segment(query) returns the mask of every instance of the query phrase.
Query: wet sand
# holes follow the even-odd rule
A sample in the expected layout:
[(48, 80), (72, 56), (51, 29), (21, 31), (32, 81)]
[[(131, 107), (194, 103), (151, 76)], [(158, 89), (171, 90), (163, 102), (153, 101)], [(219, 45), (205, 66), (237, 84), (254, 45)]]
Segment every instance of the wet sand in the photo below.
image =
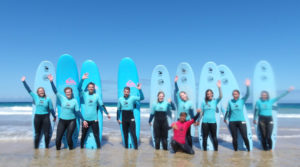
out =
[(122, 147), (121, 142), (117, 137), (111, 138), (106, 136), (101, 150), (88, 150), (77, 148), (71, 151), (64, 149), (60, 151), (55, 151), (54, 141), (52, 141), (50, 150), (34, 150), (33, 148), (32, 141), (28, 140), (24, 141), (0, 141), (0, 166), (10, 167), (31, 166), (62, 166), (66, 167), (77, 166), (110, 166), (114, 167), (121, 166), (129, 167), (141, 166), (146, 167), (150, 166), (161, 167), (168, 166), (172, 167), (195, 166), (240, 166), (251, 167), (260, 166), (264, 167), (281, 166), (300, 166), (300, 147), (298, 139), (278, 139), (276, 150), (267, 152), (260, 150), (257, 140), (254, 143), (254, 150), (250, 153), (242, 151), (237, 152), (233, 152), (231, 144), (226, 141), (219, 141), (219, 151), (217, 152), (210, 151), (204, 152), (199, 149), (199, 143), (196, 142), (194, 147), (195, 155), (189, 155), (182, 153), (171, 154), (170, 151), (154, 150), (150, 143), (150, 138), (142, 138), (140, 146), (138, 151), (132, 150), (127, 150)]

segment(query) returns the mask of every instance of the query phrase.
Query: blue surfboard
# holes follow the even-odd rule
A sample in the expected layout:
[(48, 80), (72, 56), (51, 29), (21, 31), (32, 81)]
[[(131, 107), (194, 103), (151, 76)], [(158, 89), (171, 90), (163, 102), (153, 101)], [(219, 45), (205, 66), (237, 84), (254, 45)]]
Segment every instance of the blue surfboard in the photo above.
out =
[[(86, 73), (90, 74), (89, 75), (87, 79), (84, 82), (82, 86), (82, 90), (86, 90), (88, 84), (91, 82), (95, 84), (95, 93), (98, 94), (101, 99), (102, 99), (102, 93), (101, 80), (99, 70), (95, 62), (91, 61), (92, 60), (88, 60), (84, 62), (81, 69), (81, 73), (80, 78)], [(90, 126), (89, 128), (86, 139), (85, 140), (85, 148), (92, 149), (97, 149), (97, 145), (91, 128)], [(99, 107), (98, 114), (99, 135), (99, 136), (101, 144), (102, 142), (103, 122), (103, 111), (100, 109), (103, 107)], [(85, 110), (85, 106), (84, 101), (85, 100), (81, 99), (81, 111), (84, 116)]]
[[(36, 93), (36, 91), (39, 87), (43, 87), (45, 91), (46, 95), (46, 96), (50, 98), (53, 104), (54, 109), (55, 108), (56, 102), (56, 96), (53, 92), (51, 86), (51, 85), (48, 79), (48, 75), (52, 75), (55, 82), (55, 68), (53, 64), (51, 62), (47, 61), (42, 61), (39, 65), (36, 71), (35, 79), (34, 84), (34, 93)], [(40, 138), (39, 148), (45, 148), (45, 137), (42, 128), (42, 134)], [(50, 120), (51, 126), (50, 131), (51, 129), (50, 135), (50, 139), (51, 139), (53, 132), (53, 128), (54, 130), (55, 122), (53, 121), (53, 117), (50, 113)], [(35, 105), (33, 104), (32, 122), (33, 128), (33, 135), (35, 135), (34, 122)]]
[[(269, 98), (275, 98), (276, 96), (276, 87), (274, 73), (271, 65), (266, 61), (261, 61), (259, 62), (258, 62), (255, 68), (253, 80), (253, 109), (255, 109), (255, 105), (257, 100), (259, 100), (261, 92), (266, 90), (269, 94)], [(276, 140), (277, 136), (277, 122), (278, 124), (277, 115), (277, 111), (273, 109), (272, 118), (273, 116), (273, 122), (272, 141), (272, 149), (275, 149)], [(261, 141), (261, 133), (256, 123), (255, 127), (258, 139)], [(277, 104), (273, 105), (276, 109), (277, 105)]]
[[(137, 85), (139, 82), (138, 72), (135, 64), (131, 58), (127, 57), (122, 59), (119, 65), (118, 78), (118, 98), (119, 98), (125, 95), (123, 95), (123, 91), (124, 87), (128, 86), (131, 89), (130, 94), (135, 96), (139, 96), (139, 92), (137, 88)], [(137, 102), (136, 107), (133, 112), (134, 112), (134, 116), (136, 125), (136, 134), (138, 142), (139, 144), (140, 132), (140, 104), (141, 103)], [(129, 132), (128, 139), (129, 137), (128, 144), (128, 148), (134, 148), (134, 145), (132, 137)], [(122, 136), (123, 141), (123, 145), (125, 145), (124, 141), (124, 137), (123, 133), (122, 124), (120, 124), (120, 128)], [(120, 120), (122, 120), (122, 114), (120, 114)]]
[[(151, 78), (150, 95), (150, 110), (151, 108), (152, 110), (153, 104), (157, 103), (158, 96), (157, 98), (157, 96), (160, 91), (164, 92), (165, 96), (165, 100), (171, 99), (172, 93), (171, 86), (170, 77), (169, 73), (167, 69), (164, 65), (157, 65), (153, 70)], [(155, 146), (155, 139), (154, 133), (153, 122), (151, 128), (153, 146)], [(172, 112), (171, 112), (169, 113), (168, 114), (168, 122), (169, 126), (171, 126), (172, 120)], [(172, 131), (169, 131), (168, 136), (168, 145), (170, 144), (172, 133)], [(162, 148), (162, 143), (161, 146), (160, 148)]]
[[(225, 117), (226, 110), (228, 105), (228, 103), (232, 98), (232, 94), (233, 90), (239, 90), (239, 87), (237, 82), (236, 79), (231, 71), (227, 66), (223, 65), (219, 65), (218, 68), (218, 69), (220, 73), (220, 80), (222, 81), (222, 85), (223, 97), (220, 103), (222, 112)], [(252, 136), (251, 125), (249, 120), (247, 110), (245, 105), (244, 108), (244, 116), (246, 121), (247, 129), (247, 136), (249, 141), (250, 149), (251, 151), (253, 147)], [(246, 150), (246, 147), (244, 143), (240, 133), (238, 131), (238, 149), (241, 150)]]
[[(218, 88), (216, 84), (219, 79), (219, 72), (217, 66), (214, 62), (207, 62), (203, 67), (201, 73), (199, 82), (198, 97), (198, 108), (201, 108), (201, 105), (204, 101), (205, 103), (205, 92), (209, 89), (211, 89), (212, 90), (214, 94), (214, 98), (218, 98), (219, 94)], [(203, 145), (202, 128), (202, 120), (201, 118), (200, 125), (198, 128), (198, 132), (199, 138), (200, 148), (203, 149)], [(220, 123), (220, 114), (219, 109), (216, 114), (215, 113), (217, 128), (217, 136), (218, 138)], [(209, 136), (207, 140), (207, 150), (214, 150), (213, 144), (211, 136)]]
[[(176, 75), (178, 76), (178, 80), (177, 82), (179, 89), (179, 91), (183, 91), (187, 93), (189, 99), (192, 103), (194, 106), (194, 115), (196, 115), (196, 85), (194, 73), (192, 68), (188, 63), (182, 62), (184, 63), (180, 63), (177, 68)], [(193, 124), (191, 127), (191, 136), (194, 137), (195, 135), (195, 127)], [(175, 118), (176, 116), (176, 121), (178, 118), (178, 113), (177, 111)]]
[[(73, 91), (73, 96), (77, 101), (79, 105), (80, 103), (80, 99), (78, 89), (79, 80), (78, 75), (77, 66), (75, 61), (72, 56), (71, 56), (67, 54), (63, 54), (59, 59), (57, 65), (56, 78), (56, 82), (57, 90), (61, 95), (65, 95), (64, 90), (67, 87), (71, 87)], [(75, 148), (77, 144), (80, 126), (80, 120), (81, 119), (77, 118), (76, 123), (77, 125), (75, 130), (73, 134), (73, 142), (74, 148)], [(57, 102), (58, 116), (59, 119), (60, 117), (61, 109), (61, 105), (59, 99)], [(64, 144), (64, 146), (66, 149), (68, 145), (67, 143), (66, 136), (65, 134), (62, 140)]]

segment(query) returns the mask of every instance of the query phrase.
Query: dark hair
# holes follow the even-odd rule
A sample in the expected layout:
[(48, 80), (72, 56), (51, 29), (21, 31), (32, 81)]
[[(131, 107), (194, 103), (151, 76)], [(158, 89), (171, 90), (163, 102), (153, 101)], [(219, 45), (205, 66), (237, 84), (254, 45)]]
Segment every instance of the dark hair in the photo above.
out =
[(269, 92), (264, 90), (260, 92), (262, 93), (260, 94), (266, 93), (267, 95), (267, 99), (269, 99)]
[(185, 112), (181, 112), (180, 115), (181, 116), (185, 115), (186, 117), (187, 115), (187, 113)]
[(92, 85), (95, 87), (95, 83), (91, 82), (90, 83), (89, 82), (87, 86)]
[(211, 89), (207, 89), (205, 93), (205, 100), (206, 104), (207, 104), (209, 100), (207, 94), (208, 92), (212, 92), (210, 93), (214, 94), (212, 90)]
[(42, 97), (46, 97), (46, 94), (45, 89), (43, 87), (39, 87), (37, 90), (37, 95), (39, 96), (38, 90), (41, 89), (43, 89), (44, 91), (44, 96)]
[(71, 90), (72, 94), (73, 92), (73, 91), (71, 87), (66, 87), (64, 90), (65, 93), (67, 90)]
[(126, 90), (130, 91), (130, 87), (126, 86), (125, 88), (124, 86), (124, 90)]
[(237, 92), (239, 95), (240, 93), (240, 91), (236, 89), (235, 90), (234, 89), (232, 93)]

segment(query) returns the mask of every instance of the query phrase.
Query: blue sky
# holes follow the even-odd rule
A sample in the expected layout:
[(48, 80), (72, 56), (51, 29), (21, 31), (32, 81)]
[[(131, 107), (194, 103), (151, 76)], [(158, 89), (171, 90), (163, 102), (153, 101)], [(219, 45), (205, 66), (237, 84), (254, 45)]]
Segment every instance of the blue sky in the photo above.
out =
[[(104, 101), (110, 101), (115, 100), (117, 95), (117, 87), (116, 83), (119, 60), (127, 56), (133, 58), (137, 65), (140, 77), (144, 85), (145, 95), (149, 94), (149, 81), (153, 67), (158, 64), (166, 65), (173, 79), (178, 64), (183, 61), (189, 62), (193, 68), (198, 82), (200, 71), (205, 62), (212, 60), (219, 64), (226, 64), (231, 68), (242, 86), (245, 78), (252, 77), (255, 64), (262, 59), (268, 60), (272, 64), (276, 74), (276, 78), (279, 91), (288, 88), (291, 84), (300, 89), (300, 79), (299, 75), (300, 69), (300, 1), (296, 0), (285, 1), (263, 0), (242, 1), (238, 0), (218, 1), (158, 1), (154, 0), (148, 1), (73, 1), (69, 0), (61, 1), (23, 1), (5, 0), (0, 2), (0, 64), (1, 88), (0, 101), (21, 101), (30, 99), (20, 82), (20, 76), (27, 75), (28, 83), (32, 85), (36, 68), (41, 61), (49, 60), (56, 64), (60, 55), (66, 53), (70, 54), (76, 59), (79, 70), (83, 61), (87, 59), (93, 59), (99, 66), (103, 84), (104, 94)], [(292, 102), (299, 102), (300, 92), (297, 90), (286, 98), (285, 101)]]

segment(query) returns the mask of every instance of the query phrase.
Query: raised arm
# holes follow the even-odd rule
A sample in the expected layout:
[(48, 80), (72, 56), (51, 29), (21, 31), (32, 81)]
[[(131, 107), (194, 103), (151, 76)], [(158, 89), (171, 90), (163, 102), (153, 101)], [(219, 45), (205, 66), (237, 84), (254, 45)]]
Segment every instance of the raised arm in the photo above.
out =
[(219, 92), (219, 96), (217, 100), (217, 102), (218, 104), (221, 100), (223, 96), (223, 94), (221, 88), (221, 82), (220, 79), (217, 83), (218, 90)]
[(294, 88), (292, 85), (290, 88), (279, 96), (273, 99), (272, 100), (273, 104), (274, 103), (278, 101), (282, 98), (289, 94), (290, 92), (294, 90)]
[(251, 83), (249, 79), (247, 79), (245, 84), (246, 86), (246, 93), (244, 97), (242, 98), (246, 103), (246, 101), (248, 98), (250, 94), (250, 85)]
[(88, 73), (85, 73), (82, 77), (82, 78), (79, 83), (78, 85), (78, 89), (80, 93), (80, 94), (86, 90), (82, 90), (82, 85), (84, 81), (84, 80), (88, 78)]
[(51, 84), (52, 89), (55, 94), (57, 94), (57, 90), (53, 82), (53, 77), (50, 73), (50, 75), (48, 75), (48, 78)]
[(174, 99), (176, 104), (178, 105), (178, 104), (179, 100), (178, 102), (179, 98), (179, 88), (177, 83), (178, 79), (178, 76), (176, 76), (174, 80), (175, 87), (174, 94)]
[(24, 75), (21, 79), (22, 82), (24, 86), (28, 93), (31, 93), (32, 92), (30, 88), (26, 82), (26, 78)]

